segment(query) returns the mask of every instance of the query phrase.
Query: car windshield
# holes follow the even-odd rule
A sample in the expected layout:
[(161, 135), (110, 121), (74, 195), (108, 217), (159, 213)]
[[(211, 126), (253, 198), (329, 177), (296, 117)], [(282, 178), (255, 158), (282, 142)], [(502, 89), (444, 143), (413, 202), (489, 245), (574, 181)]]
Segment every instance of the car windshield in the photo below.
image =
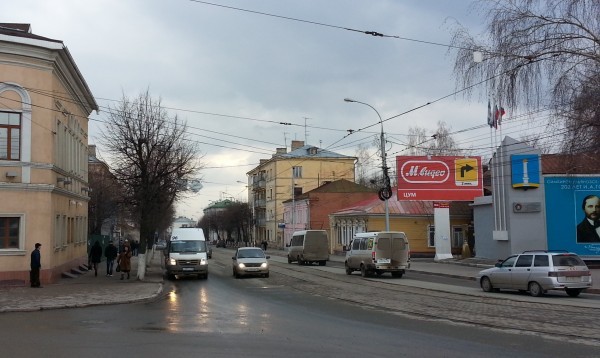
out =
[(239, 250), (238, 253), (237, 257), (240, 258), (263, 258), (265, 257), (264, 252), (260, 249), (246, 249), (244, 250)]
[(585, 266), (585, 264), (581, 259), (580, 257), (575, 255), (569, 254), (562, 254), (560, 255), (554, 255), (553, 254), (552, 259), (554, 266)]
[(202, 252), (206, 252), (206, 242), (197, 240), (191, 241), (180, 240), (182, 241), (172, 241), (170, 247), (170, 252), (178, 253), (191, 252), (195, 253)]

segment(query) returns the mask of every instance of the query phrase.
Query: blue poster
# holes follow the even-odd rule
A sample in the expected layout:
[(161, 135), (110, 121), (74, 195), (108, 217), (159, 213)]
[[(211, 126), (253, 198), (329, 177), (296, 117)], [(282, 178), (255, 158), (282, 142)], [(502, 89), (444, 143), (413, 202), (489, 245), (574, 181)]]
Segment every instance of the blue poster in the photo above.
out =
[(549, 250), (567, 250), (578, 254), (583, 257), (600, 256), (600, 177), (561, 177), (544, 177), (545, 191), (547, 235)]

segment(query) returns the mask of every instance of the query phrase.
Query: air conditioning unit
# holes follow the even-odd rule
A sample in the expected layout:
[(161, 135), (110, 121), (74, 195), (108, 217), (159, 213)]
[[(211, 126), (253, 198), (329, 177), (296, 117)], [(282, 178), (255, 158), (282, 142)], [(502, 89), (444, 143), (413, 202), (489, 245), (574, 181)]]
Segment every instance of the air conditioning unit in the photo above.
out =
[(5, 176), (8, 178), (13, 178), (17, 177), (17, 173), (13, 171), (10, 171), (6, 172)]

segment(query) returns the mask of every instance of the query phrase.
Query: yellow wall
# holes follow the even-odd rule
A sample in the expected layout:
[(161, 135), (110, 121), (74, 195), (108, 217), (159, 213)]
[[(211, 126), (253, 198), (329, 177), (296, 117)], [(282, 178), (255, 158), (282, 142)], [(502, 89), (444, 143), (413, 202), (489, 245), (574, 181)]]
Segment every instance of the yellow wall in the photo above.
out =
[[(42, 243), (42, 283), (53, 282), (59, 279), (61, 271), (66, 271), (87, 260), (87, 234), (88, 196), (81, 189), (87, 185), (87, 146), (88, 116), (92, 109), (76, 104), (80, 99), (74, 97), (73, 89), (92, 98), (86, 88), (80, 88), (71, 76), (75, 74), (69, 71), (75, 64), (63, 62), (65, 57), (57, 56), (49, 51), (45, 59), (25, 56), (18, 57), (2, 53), (0, 48), (0, 77), (3, 83), (14, 83), (31, 98), (30, 116), (31, 122), (29, 134), (25, 133), (25, 123), (21, 124), (21, 161), (0, 161), (0, 215), (20, 218), (20, 248), (0, 250), (0, 280), (22, 280), (27, 282), (30, 268), (30, 254), (36, 242)], [(56, 163), (56, 120), (68, 123), (71, 116), (71, 124), (78, 123), (70, 135), (77, 138), (80, 142), (78, 148), (85, 150), (85, 158), (81, 157), (73, 173)], [(26, 122), (27, 106), (23, 105), (18, 90), (2, 86), (0, 96), (5, 98), (0, 103), (0, 110), (22, 112), (22, 122)], [(79, 226), (72, 242), (61, 243), (66, 235), (57, 235), (56, 215), (78, 220)], [(70, 177), (73, 184), (63, 185), (56, 180), (60, 178)], [(22, 153), (30, 149), (31, 157), (27, 161)], [(16, 172), (17, 176), (13, 178), (6, 177), (7, 171)], [(40, 51), (38, 55), (44, 58), (44, 52)], [(37, 94), (38, 90), (48, 95)], [(71, 87), (64, 86), (71, 81)]]

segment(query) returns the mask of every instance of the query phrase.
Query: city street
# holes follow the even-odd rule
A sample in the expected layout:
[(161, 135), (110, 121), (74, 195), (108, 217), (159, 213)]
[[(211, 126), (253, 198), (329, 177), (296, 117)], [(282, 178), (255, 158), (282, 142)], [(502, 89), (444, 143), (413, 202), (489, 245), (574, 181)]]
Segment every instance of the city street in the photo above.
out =
[[(561, 354), (586, 357), (599, 356), (598, 325), (594, 320), (598, 315), (598, 300), (594, 298), (573, 299), (559, 295), (537, 298), (512, 293), (484, 294), (470, 281), (466, 286), (414, 280), (409, 273), (401, 279), (386, 277), (366, 279), (356, 275), (347, 276), (340, 267), (301, 266), (287, 263), (284, 257), (272, 255), (270, 278), (232, 278), (230, 249), (214, 249), (208, 280), (186, 279), (165, 282), (163, 293), (153, 300), (140, 303), (95, 306), (83, 308), (29, 312), (0, 313), (0, 328), (4, 332), (0, 341), (7, 356), (38, 356), (40, 347), (44, 347), (44, 355), (52, 357), (74, 356), (101, 357), (119, 354), (156, 356), (179, 353), (221, 357), (239, 356), (296, 357), (309, 355), (318, 357), (385, 356), (392, 354), (396, 356), (493, 357), (538, 357)], [(35, 345), (31, 344), (31, 336), (36, 337)]]

